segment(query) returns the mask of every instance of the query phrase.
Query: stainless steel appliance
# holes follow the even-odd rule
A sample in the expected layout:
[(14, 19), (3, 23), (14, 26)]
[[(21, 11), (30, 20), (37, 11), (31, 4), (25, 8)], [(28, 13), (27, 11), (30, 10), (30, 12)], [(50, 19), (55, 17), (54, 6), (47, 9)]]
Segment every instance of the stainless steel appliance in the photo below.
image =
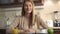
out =
[(54, 18), (55, 16), (54, 25), (56, 27), (60, 27), (60, 24), (58, 16), (58, 11), (54, 11)]

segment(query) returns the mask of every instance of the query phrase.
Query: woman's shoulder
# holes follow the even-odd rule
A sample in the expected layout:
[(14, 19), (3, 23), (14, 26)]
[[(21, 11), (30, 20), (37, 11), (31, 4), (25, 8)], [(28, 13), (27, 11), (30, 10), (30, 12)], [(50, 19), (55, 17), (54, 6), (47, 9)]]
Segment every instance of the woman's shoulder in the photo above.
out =
[(15, 19), (19, 20), (20, 19), (23, 17), (19, 15), (20, 16), (15, 16)]
[(18, 15), (20, 16), (16, 16), (16, 18), (22, 18), (24, 16)]
[(37, 15), (35, 15), (35, 19), (40, 20), (42, 20), (41, 16)]
[(35, 18), (40, 18), (40, 16), (39, 15), (35, 15)]

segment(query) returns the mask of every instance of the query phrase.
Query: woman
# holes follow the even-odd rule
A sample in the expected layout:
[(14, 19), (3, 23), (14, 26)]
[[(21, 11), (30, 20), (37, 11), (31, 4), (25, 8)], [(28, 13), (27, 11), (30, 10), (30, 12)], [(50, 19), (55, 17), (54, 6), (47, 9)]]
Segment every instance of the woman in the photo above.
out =
[(39, 16), (35, 15), (34, 15), (33, 11), (34, 7), (34, 4), (32, 0), (24, 0), (22, 8), (22, 16), (20, 16), (16, 17), (16, 18), (13, 22), (8, 28), (8, 30), (13, 30), (11, 29), (18, 28), (20, 31), (25, 32), (36, 32), (37, 28), (38, 30), (40, 25), (44, 28), (48, 28), (40, 18)]

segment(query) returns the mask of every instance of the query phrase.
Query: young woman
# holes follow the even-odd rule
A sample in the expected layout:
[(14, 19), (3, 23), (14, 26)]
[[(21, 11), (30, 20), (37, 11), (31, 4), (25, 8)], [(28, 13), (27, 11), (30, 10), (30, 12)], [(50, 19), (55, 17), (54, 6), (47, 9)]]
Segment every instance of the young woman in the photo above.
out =
[(15, 28), (18, 28), (20, 31), (25, 32), (36, 32), (37, 28), (38, 30), (40, 25), (41, 26), (44, 28), (48, 28), (42, 20), (38, 15), (34, 15), (34, 11), (33, 13), (34, 9), (34, 4), (32, 0), (24, 0), (22, 8), (22, 15), (17, 17), (16, 18), (13, 22), (8, 28), (9, 32), (10, 31)]

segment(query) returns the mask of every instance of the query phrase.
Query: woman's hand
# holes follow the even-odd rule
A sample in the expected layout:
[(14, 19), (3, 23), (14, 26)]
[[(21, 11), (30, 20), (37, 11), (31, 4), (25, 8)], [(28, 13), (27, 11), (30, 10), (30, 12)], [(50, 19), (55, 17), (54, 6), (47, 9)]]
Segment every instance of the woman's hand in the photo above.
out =
[(29, 29), (29, 32), (34, 33), (35, 33), (35, 30), (33, 29)]
[(31, 33), (35, 33), (35, 30), (33, 29), (26, 29), (28, 30), (23, 30), (28, 33), (28, 32)]

